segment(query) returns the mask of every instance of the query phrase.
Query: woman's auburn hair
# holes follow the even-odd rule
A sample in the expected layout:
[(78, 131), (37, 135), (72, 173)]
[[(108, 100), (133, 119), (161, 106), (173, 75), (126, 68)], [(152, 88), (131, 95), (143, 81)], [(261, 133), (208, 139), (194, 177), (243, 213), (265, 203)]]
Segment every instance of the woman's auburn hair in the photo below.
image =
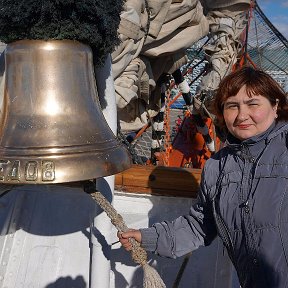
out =
[(269, 75), (265, 72), (259, 69), (254, 68), (249, 66), (245, 66), (241, 68), (229, 74), (229, 75), (222, 79), (216, 92), (214, 100), (214, 112), (217, 118), (217, 124), (221, 127), (226, 127), (223, 115), (223, 109), (224, 103), (230, 96), (235, 96), (244, 85), (246, 85), (246, 90), (249, 97), (253, 95), (260, 95), (268, 99), (273, 107), (277, 102), (277, 98), (279, 101), (277, 111), (278, 116), (277, 121), (288, 120), (288, 106), (287, 97), (284, 91), (280, 85)]

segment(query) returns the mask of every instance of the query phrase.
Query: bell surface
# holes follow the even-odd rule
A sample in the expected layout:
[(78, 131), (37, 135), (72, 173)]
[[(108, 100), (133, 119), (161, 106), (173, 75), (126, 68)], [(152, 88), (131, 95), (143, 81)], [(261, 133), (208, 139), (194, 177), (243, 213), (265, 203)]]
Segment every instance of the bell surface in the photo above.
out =
[(20, 40), (7, 45), (5, 53), (5, 79), (3, 105), (1, 109), (0, 142), (0, 183), (23, 184), (47, 184), (80, 181), (115, 174), (130, 167), (131, 159), (129, 152), (123, 144), (118, 141), (106, 121), (100, 106), (94, 73), (92, 54), (90, 47), (79, 42), (71, 40)]

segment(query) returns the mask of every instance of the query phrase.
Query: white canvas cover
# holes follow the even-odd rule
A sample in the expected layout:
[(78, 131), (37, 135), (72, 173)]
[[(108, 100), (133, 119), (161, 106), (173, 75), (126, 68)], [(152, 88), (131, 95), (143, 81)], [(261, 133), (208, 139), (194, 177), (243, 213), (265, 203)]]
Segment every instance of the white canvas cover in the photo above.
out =
[[(162, 73), (171, 73), (185, 64), (188, 59), (184, 51), (210, 32), (215, 39), (213, 44), (206, 47), (206, 54), (215, 71), (211, 71), (209, 77), (206, 77), (200, 89), (213, 88), (217, 87), (219, 80), (225, 73), (235, 58), (239, 42), (238, 38), (245, 25), (243, 12), (249, 8), (250, 0), (219, 1), (179, 0), (147, 0), (129, 0), (125, 3), (118, 32), (122, 42), (115, 50), (112, 55), (113, 71), (115, 82), (116, 98), (120, 127), (122, 131), (134, 131), (143, 127), (149, 119), (157, 114), (160, 108), (160, 94), (155, 84)], [(221, 41), (214, 42), (220, 36)]]

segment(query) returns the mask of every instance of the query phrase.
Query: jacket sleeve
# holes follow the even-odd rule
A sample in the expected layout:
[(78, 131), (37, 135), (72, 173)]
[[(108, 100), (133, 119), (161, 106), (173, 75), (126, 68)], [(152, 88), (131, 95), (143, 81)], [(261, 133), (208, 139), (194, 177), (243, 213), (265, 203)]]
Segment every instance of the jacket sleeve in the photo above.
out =
[(205, 246), (210, 244), (217, 234), (215, 223), (209, 199), (207, 199), (207, 189), (204, 183), (205, 183), (203, 175), (202, 176), (199, 193), (196, 203), (191, 207), (188, 215), (181, 216), (171, 222), (166, 221), (154, 224), (151, 228), (140, 229), (142, 237), (141, 246), (147, 251), (153, 252), (162, 256), (174, 258), (182, 256), (191, 251), (195, 250), (200, 246)]

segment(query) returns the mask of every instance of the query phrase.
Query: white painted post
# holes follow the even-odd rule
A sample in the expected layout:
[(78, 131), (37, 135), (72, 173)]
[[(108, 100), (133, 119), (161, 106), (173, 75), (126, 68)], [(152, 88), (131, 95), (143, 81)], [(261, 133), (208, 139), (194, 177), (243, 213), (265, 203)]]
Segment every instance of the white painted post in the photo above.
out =
[[(111, 267), (110, 262), (111, 242), (110, 238), (112, 227), (110, 220), (104, 212), (103, 212), (94, 218), (94, 230), (91, 237), (93, 247), (92, 250), (91, 277), (91, 288), (110, 288), (110, 271)], [(114, 84), (114, 80), (112, 74), (111, 56), (109, 55), (107, 58), (104, 66), (100, 68), (95, 69), (95, 75), (97, 84), (97, 88), (99, 96), (99, 100), (103, 109), (103, 113), (106, 120), (112, 131), (116, 134), (117, 130), (117, 112), (115, 95)], [(97, 179), (96, 184), (98, 192), (99, 191), (112, 202), (113, 199), (115, 175)]]

